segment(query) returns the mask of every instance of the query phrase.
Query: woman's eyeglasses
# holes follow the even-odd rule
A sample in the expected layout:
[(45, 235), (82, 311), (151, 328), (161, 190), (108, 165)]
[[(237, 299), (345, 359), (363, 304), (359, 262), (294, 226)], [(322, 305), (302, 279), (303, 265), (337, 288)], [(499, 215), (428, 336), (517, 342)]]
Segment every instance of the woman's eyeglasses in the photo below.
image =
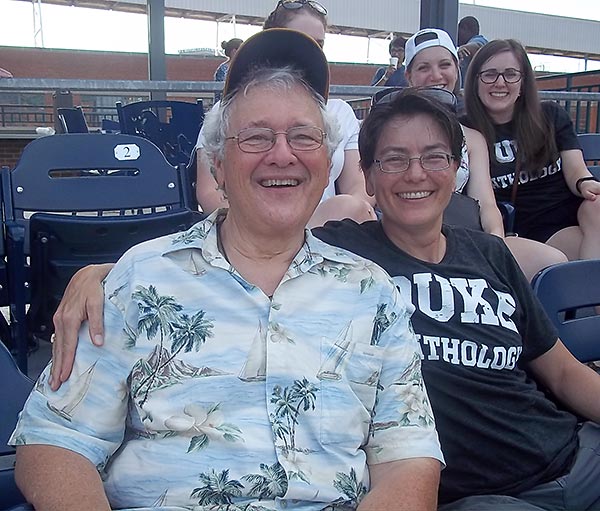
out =
[(441, 152), (426, 153), (418, 157), (408, 157), (401, 155), (391, 155), (381, 160), (375, 158), (374, 162), (378, 165), (381, 172), (390, 174), (403, 172), (407, 171), (412, 160), (418, 160), (421, 166), (424, 170), (433, 172), (445, 170), (449, 168), (451, 163), (454, 159), (452, 155)]
[(277, 7), (281, 6), (283, 8), (292, 10), (299, 9), (306, 5), (307, 5), (317, 12), (323, 15), (327, 15), (327, 9), (321, 4), (314, 0), (279, 0)]
[[(457, 100), (455, 95), (451, 92), (445, 89), (424, 87), (417, 89), (419, 93), (427, 97), (435, 100), (441, 103), (455, 113), (457, 108)], [(405, 89), (403, 88), (398, 88), (390, 87), (379, 91), (372, 97), (371, 104), (371, 108), (373, 108), (387, 104), (395, 100)]]
[(497, 81), (500, 76), (502, 76), (504, 81), (511, 84), (519, 82), (522, 78), (522, 72), (516, 69), (512, 68), (508, 68), (501, 72), (500, 72), (495, 69), (490, 69), (482, 71), (478, 74), (479, 79), (486, 84), (493, 84)]

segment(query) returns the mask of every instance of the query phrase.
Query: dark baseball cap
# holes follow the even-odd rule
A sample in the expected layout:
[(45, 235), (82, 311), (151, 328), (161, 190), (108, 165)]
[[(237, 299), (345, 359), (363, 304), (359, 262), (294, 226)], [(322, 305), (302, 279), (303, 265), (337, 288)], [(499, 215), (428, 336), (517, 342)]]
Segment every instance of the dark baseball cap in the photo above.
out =
[(310, 37), (299, 31), (283, 28), (274, 28), (261, 31), (248, 39), (240, 46), (230, 64), (223, 90), (224, 98), (234, 93), (249, 72), (258, 67), (279, 67), (290, 66), (300, 72), (307, 84), (324, 98), (327, 99), (329, 91), (329, 67), (325, 56), (319, 45)]

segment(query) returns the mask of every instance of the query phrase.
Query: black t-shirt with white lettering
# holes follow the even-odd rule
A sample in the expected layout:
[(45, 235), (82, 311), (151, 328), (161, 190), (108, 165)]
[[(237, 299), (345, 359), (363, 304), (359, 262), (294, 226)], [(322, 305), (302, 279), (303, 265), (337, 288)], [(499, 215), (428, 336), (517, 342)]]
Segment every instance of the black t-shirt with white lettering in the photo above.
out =
[(445, 503), (473, 494), (514, 494), (555, 478), (565, 472), (576, 449), (576, 417), (560, 409), (540, 391), (524, 369), (527, 363), (548, 351), (556, 343), (557, 333), (501, 238), (479, 232), (444, 225), (443, 231), (447, 238), (447, 253), (439, 264), (426, 263), (403, 252), (388, 239), (379, 222), (357, 223), (345, 220), (331, 223), (312, 232), (321, 239), (375, 261), (391, 275), (403, 295), (411, 298), (416, 308), (412, 321), (423, 351), (423, 374), (432, 405), (447, 466), (441, 475), (440, 502)]
[[(555, 162), (549, 161), (544, 168), (529, 168), (525, 163), (520, 172), (516, 204), (515, 232), (522, 236), (544, 242), (553, 234), (563, 228), (577, 224), (577, 210), (582, 200), (571, 192), (565, 181), (559, 157)], [(518, 149), (514, 140), (514, 130), (513, 121), (505, 124), (495, 126), (495, 142), (490, 159), (490, 169), (496, 200), (510, 201), (515, 170), (516, 153)], [(580, 148), (573, 125), (567, 112), (557, 102), (542, 102), (542, 110), (553, 128), (558, 152)]]

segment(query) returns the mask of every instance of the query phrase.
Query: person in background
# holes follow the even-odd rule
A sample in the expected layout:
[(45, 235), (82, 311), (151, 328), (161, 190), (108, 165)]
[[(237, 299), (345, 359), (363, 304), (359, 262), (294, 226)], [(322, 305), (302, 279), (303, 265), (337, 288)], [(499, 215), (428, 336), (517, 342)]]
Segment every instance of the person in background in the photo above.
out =
[[(466, 194), (479, 202), (481, 223), (484, 231), (502, 237), (519, 263), (523, 271), (530, 280), (538, 271), (550, 265), (567, 261), (566, 256), (559, 251), (540, 243), (520, 237), (511, 236), (505, 237), (502, 217), (496, 203), (490, 180), (489, 159), (487, 144), (480, 132), (463, 125), (465, 141), (461, 160), (456, 178), (455, 191)], [(458, 52), (450, 37), (445, 31), (438, 29), (426, 28), (413, 35), (406, 43), (406, 75), (410, 86), (438, 88), (457, 93), (459, 86), (459, 65)]]
[(569, 114), (556, 102), (541, 102), (538, 95), (534, 73), (525, 49), (514, 39), (492, 41), (479, 50), (473, 59), (465, 83), (465, 99), (467, 111), (467, 124), (484, 135), (489, 151), (492, 184), (497, 200), (514, 202), (516, 211), (515, 230), (520, 236), (532, 239), (563, 251), (570, 260), (600, 258), (600, 184), (587, 169)]
[[(376, 218), (372, 205), (373, 201), (366, 193), (363, 173), (360, 169), (357, 145), (358, 135), (360, 125), (350, 105), (341, 99), (328, 99), (327, 109), (341, 126), (342, 137), (335, 149), (331, 164), (329, 181), (318, 206), (309, 222), (309, 226), (321, 225), (328, 220), (350, 217), (358, 221), (370, 220)], [(313, 38), (322, 49), (324, 44), (327, 25), (327, 10), (323, 5), (313, 0), (306, 1), (281, 0), (265, 20), (263, 28), (288, 28), (300, 31)], [(227, 207), (228, 203), (223, 191), (218, 188), (204, 151), (204, 135), (201, 129), (196, 147), (197, 167), (196, 195), (201, 208), (207, 214), (219, 208)]]
[[(234, 55), (237, 50), (243, 42), (243, 40), (238, 38), (233, 38), (228, 41), (224, 41), (221, 43), (221, 47), (227, 59), (219, 65), (216, 70), (214, 74), (214, 80), (218, 82), (224, 82), (226, 78), (230, 62)], [(215, 94), (215, 102), (220, 100), (220, 94)]]
[(75, 365), (75, 375), (57, 394), (48, 388), (48, 366), (28, 400), (10, 442), (17, 445), (16, 481), (36, 511), (134, 509), (138, 511), (189, 509), (415, 511), (434, 511), (443, 459), (420, 369), (420, 349), (409, 320), (413, 308), (401, 296), (388, 274), (370, 261), (315, 239), (305, 227), (327, 184), (329, 164), (339, 133), (324, 105), (329, 90), (328, 63), (314, 40), (295, 30), (273, 29), (255, 34), (241, 46), (230, 68), (223, 92), (223, 104), (206, 116), (206, 151), (213, 160), (219, 185), (228, 191), (229, 208), (217, 211), (185, 232), (153, 240), (132, 248), (118, 261), (105, 282), (105, 346), (93, 347), (83, 330)]
[(389, 44), (390, 65), (378, 68), (371, 82), (371, 86), (384, 86), (407, 87), (408, 83), (405, 76), (405, 68), (403, 64), (405, 53), (405, 49), (406, 39), (401, 36), (395, 36)]
[(481, 47), (485, 45), (488, 41), (484, 36), (480, 34), (480, 28), (479, 21), (474, 16), (465, 16), (460, 21), (458, 25), (458, 48), (457, 50), (460, 62), (461, 80), (461, 86), (463, 86), (469, 65), (474, 55)]

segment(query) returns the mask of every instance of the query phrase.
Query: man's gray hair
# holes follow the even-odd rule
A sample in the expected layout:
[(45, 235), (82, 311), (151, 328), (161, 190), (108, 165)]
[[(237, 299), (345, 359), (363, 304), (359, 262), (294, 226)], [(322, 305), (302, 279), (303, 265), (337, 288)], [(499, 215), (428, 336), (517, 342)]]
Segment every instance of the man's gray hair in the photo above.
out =
[(289, 90), (293, 87), (299, 85), (304, 88), (318, 105), (321, 113), (325, 134), (324, 145), (326, 146), (329, 158), (331, 158), (335, 149), (341, 140), (340, 126), (336, 118), (327, 112), (324, 98), (314, 91), (302, 78), (300, 73), (290, 66), (280, 68), (273, 68), (265, 67), (255, 69), (243, 82), (237, 92), (226, 99), (216, 108), (207, 113), (203, 124), (204, 148), (206, 155), (211, 163), (213, 158), (222, 159), (224, 155), (225, 139), (228, 135), (231, 110), (233, 104), (247, 96), (250, 90), (259, 87), (274, 91)]

